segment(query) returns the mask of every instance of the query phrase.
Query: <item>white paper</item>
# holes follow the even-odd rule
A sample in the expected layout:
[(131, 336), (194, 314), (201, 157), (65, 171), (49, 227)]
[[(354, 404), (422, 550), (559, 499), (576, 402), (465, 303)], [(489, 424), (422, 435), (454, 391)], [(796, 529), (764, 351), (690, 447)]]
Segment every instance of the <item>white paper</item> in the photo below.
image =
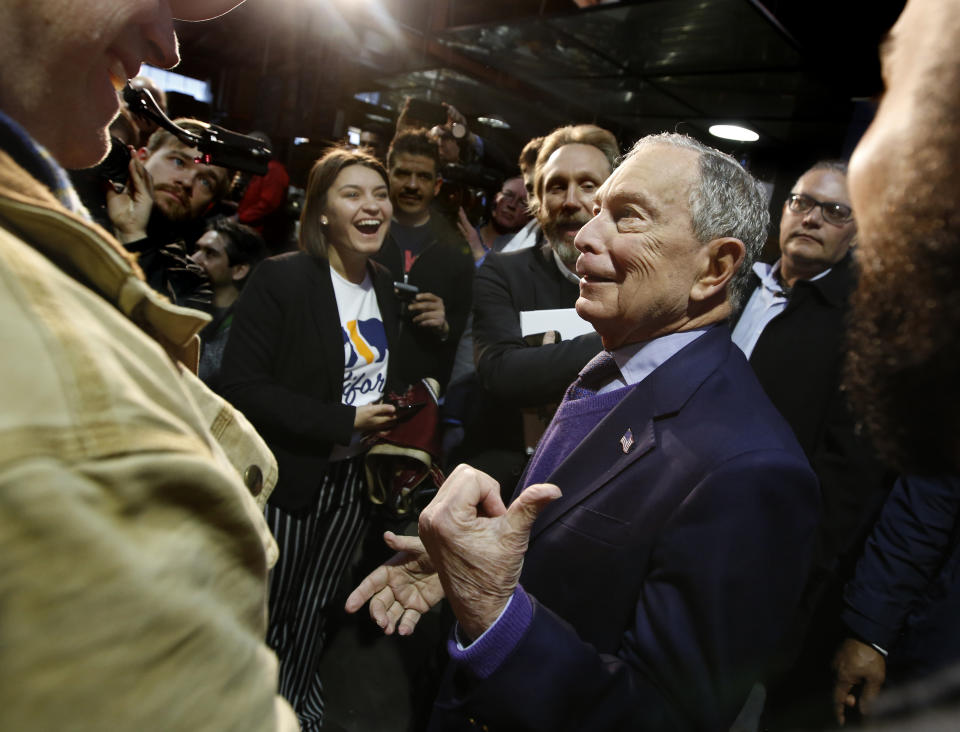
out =
[(520, 311), (520, 318), (522, 337), (552, 330), (559, 331), (562, 340), (568, 340), (583, 334), (595, 332), (592, 325), (580, 317), (573, 308)]

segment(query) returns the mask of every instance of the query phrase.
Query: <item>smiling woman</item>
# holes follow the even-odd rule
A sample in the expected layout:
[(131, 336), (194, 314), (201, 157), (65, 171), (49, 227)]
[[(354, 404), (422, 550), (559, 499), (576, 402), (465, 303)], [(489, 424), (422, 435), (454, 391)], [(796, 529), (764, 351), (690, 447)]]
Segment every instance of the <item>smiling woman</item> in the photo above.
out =
[(318, 730), (325, 706), (317, 668), (325, 644), (327, 612), (348, 562), (368, 526), (370, 514), (363, 463), (366, 447), (363, 436), (392, 427), (395, 421), (395, 406), (379, 403), (388, 385), (395, 389), (389, 355), (398, 331), (399, 314), (390, 273), (370, 261), (384, 240), (392, 214), (386, 171), (375, 158), (355, 150), (334, 148), (314, 164), (309, 177), (300, 230), (300, 251), (265, 260), (251, 277), (237, 303), (222, 367), (223, 392), (252, 420), (277, 457), (281, 477), (265, 513), (282, 555), (271, 578), (268, 641), (280, 657), (280, 689), (298, 712), (303, 730)]

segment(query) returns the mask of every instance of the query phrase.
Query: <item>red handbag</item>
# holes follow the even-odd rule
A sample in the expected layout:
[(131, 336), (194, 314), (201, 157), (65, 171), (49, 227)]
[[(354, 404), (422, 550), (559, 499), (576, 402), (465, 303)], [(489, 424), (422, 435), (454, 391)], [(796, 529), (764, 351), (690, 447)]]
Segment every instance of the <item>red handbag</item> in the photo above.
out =
[(366, 454), (365, 467), (369, 499), (393, 518), (415, 517), (433, 498), (445, 478), (438, 464), (441, 452), (439, 425), (439, 408), (436, 384), (432, 379), (421, 379), (402, 394), (388, 393), (385, 400), (397, 407), (398, 424), (386, 433), (379, 436)]

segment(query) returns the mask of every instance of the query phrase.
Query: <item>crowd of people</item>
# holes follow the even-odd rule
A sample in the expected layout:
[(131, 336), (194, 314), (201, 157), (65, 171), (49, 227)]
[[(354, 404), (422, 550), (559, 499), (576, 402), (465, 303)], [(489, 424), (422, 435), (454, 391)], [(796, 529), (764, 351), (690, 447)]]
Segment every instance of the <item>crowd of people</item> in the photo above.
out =
[[(386, 636), (418, 633), (423, 616), (445, 605), (454, 626), (442, 641), (446, 670), (405, 681), (427, 704), (407, 726), (435, 730), (820, 730), (861, 720), (888, 729), (937, 729), (957, 723), (960, 662), (960, 394), (957, 387), (960, 251), (960, 128), (951, 83), (960, 77), (960, 1), (910, 0), (881, 49), (887, 91), (852, 159), (814, 161), (775, 208), (779, 257), (760, 262), (772, 220), (764, 188), (737, 160), (685, 134), (643, 136), (623, 156), (616, 135), (594, 124), (570, 124), (529, 141), (514, 164), (448, 104), (438, 125), (414, 118), (432, 110), (407, 102), (394, 129), (365, 130), (358, 146), (332, 144), (308, 172), (293, 252), (281, 225), (290, 175), (276, 158), (254, 177), (215, 164), (175, 134), (127, 109), (117, 92), (141, 61), (168, 68), (179, 61), (172, 19), (200, 21), (228, 12), (243, 0), (36, 1), (0, 8), (0, 303), (8, 355), (0, 423), (0, 729), (331, 730), (321, 663), (344, 613), (366, 611)], [(96, 165), (117, 144), (130, 152), (124, 182), (105, 181)], [(165, 106), (163, 91), (141, 76), (131, 81)], [(203, 132), (208, 122), (179, 117), (181, 130)]]

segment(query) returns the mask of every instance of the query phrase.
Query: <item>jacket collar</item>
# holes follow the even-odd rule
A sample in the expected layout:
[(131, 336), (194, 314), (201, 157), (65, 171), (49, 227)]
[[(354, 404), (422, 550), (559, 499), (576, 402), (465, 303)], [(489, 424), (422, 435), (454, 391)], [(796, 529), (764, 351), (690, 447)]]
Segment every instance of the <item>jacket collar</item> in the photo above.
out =
[(27, 173), (4, 151), (0, 150), (0, 225), (14, 232), (57, 266), (113, 304), (163, 347), (174, 360), (180, 361), (195, 371), (199, 353), (198, 333), (211, 318), (204, 313), (174, 305), (147, 285), (139, 268), (133, 259), (114, 238), (98, 226), (65, 209), (45, 186)]
[(851, 292), (856, 284), (856, 268), (852, 251), (848, 251), (846, 255), (832, 267), (826, 275), (816, 280), (808, 281), (803, 279), (795, 283), (793, 299), (797, 292), (805, 290), (814, 292), (829, 305), (838, 309), (842, 309), (846, 307)]

